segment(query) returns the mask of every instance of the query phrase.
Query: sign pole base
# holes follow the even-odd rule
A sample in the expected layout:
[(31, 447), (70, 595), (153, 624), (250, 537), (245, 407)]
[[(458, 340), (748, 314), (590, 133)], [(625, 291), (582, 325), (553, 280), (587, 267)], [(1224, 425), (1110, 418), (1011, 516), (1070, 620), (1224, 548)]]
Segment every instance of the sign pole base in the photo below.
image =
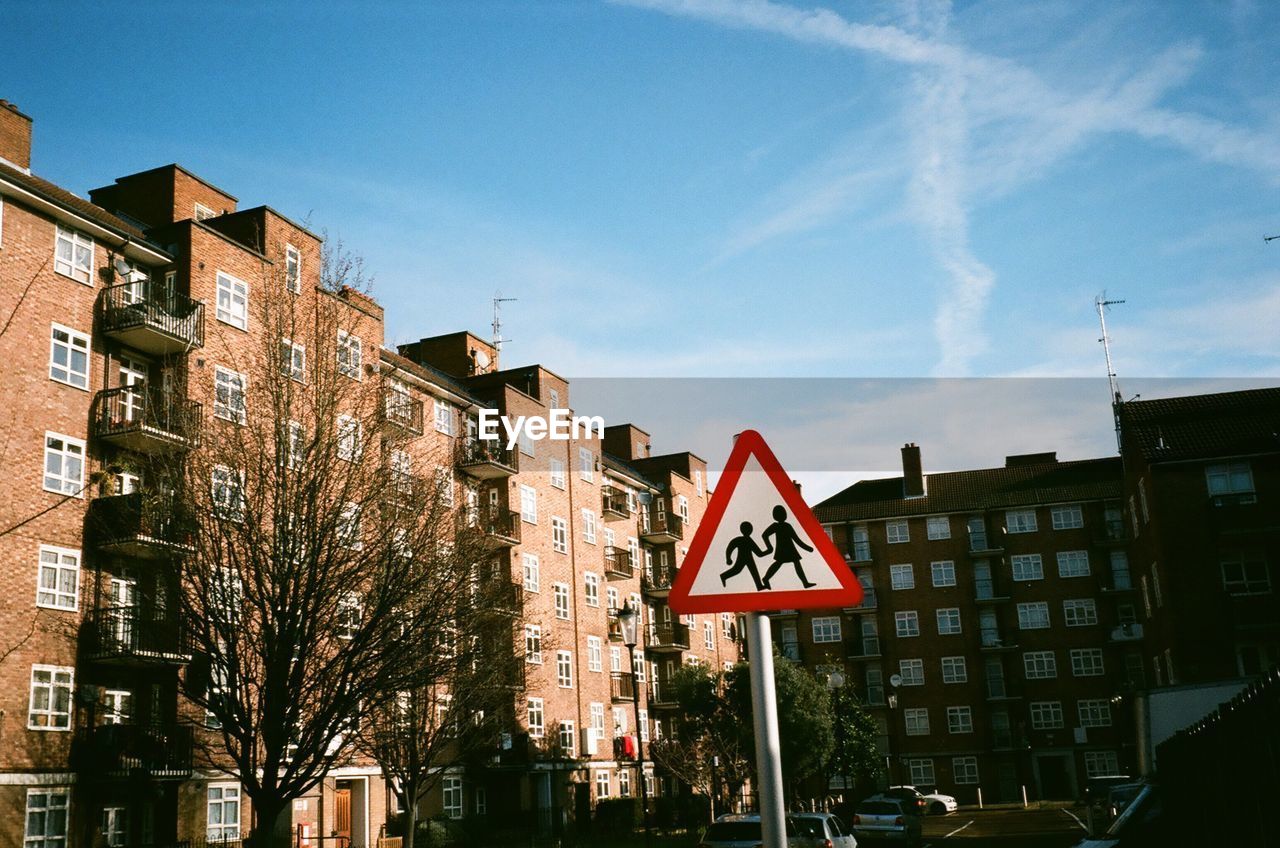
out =
[(749, 612), (746, 617), (746, 626), (754, 725), (758, 783), (757, 788), (761, 817), (763, 844), (766, 848), (786, 848), (785, 813), (775, 686), (772, 637), (769, 616), (759, 612)]

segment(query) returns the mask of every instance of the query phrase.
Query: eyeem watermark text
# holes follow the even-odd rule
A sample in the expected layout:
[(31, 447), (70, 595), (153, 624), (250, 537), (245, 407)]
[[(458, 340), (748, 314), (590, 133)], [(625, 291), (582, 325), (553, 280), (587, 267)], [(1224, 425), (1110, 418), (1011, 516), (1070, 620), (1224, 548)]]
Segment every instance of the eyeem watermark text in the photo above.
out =
[(524, 437), (534, 442), (546, 439), (564, 441), (592, 437), (603, 438), (605, 426), (603, 416), (575, 416), (566, 408), (552, 408), (548, 416), (531, 415), (510, 417), (501, 415), (497, 409), (482, 408), (478, 414), (478, 438), (489, 441), (500, 441), (505, 432), (507, 449), (513, 449)]

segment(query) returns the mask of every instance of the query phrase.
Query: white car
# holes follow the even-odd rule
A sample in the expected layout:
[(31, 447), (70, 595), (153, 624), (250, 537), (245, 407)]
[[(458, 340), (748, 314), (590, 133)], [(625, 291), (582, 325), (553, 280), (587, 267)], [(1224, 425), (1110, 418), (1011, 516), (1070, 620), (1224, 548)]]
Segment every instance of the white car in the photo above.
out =
[(926, 786), (899, 785), (890, 787), (890, 789), (907, 790), (912, 790), (923, 796), (927, 803), (925, 809), (930, 815), (942, 815), (958, 811), (958, 802), (954, 797), (938, 792), (936, 787)]

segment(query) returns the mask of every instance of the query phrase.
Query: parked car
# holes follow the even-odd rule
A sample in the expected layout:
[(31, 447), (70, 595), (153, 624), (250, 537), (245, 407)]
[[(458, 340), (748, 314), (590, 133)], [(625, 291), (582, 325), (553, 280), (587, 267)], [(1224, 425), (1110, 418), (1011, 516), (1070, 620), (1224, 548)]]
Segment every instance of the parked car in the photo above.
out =
[[(760, 814), (727, 814), (719, 817), (715, 822), (708, 826), (701, 839), (698, 848), (758, 848), (763, 840)], [(789, 846), (800, 844), (795, 841), (797, 834), (795, 818), (789, 815), (786, 820), (786, 833)]]
[(788, 817), (794, 822), (796, 837), (788, 840), (789, 845), (794, 845), (800, 848), (856, 848), (856, 840), (851, 830), (835, 815), (828, 813), (794, 813)]
[(1095, 837), (1087, 837), (1076, 844), (1075, 848), (1164, 848), (1164, 846), (1184, 844), (1184, 840), (1179, 838), (1178, 827), (1179, 822), (1172, 814), (1165, 815), (1159, 788), (1151, 784), (1144, 784), (1138, 793), (1124, 808), (1103, 834)]
[(897, 786), (871, 796), (870, 799), (891, 799), (901, 801), (905, 806), (906, 810), (922, 816), (928, 812), (929, 800), (912, 786)]
[(894, 798), (873, 796), (857, 806), (853, 820), (853, 833), (859, 842), (883, 841), (909, 846), (918, 846), (921, 841), (922, 830), (920, 817), (915, 811), (913, 802)]
[(904, 785), (890, 787), (890, 789), (913, 790), (925, 798), (927, 813), (938, 815), (954, 812), (958, 809), (958, 802), (954, 797), (941, 793), (933, 786), (913, 786)]

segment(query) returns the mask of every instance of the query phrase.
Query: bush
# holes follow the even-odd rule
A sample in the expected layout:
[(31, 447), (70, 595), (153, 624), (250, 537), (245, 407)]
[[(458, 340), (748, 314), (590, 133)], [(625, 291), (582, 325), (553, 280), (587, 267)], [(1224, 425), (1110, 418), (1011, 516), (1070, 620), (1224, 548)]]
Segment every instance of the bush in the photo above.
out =
[(636, 799), (632, 798), (603, 799), (597, 803), (595, 809), (596, 832), (601, 835), (618, 837), (627, 835), (634, 830), (639, 819), (639, 808)]

